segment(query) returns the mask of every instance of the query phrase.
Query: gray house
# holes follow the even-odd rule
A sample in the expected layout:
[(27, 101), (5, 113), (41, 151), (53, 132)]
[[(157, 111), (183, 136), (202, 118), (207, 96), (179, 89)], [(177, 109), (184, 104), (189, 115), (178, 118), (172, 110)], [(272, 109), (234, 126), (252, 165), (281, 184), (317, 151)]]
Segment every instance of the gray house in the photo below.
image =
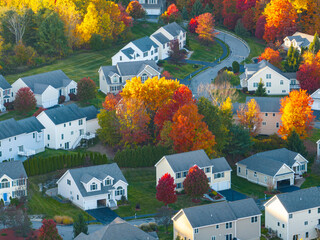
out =
[(209, 239), (214, 240), (226, 239), (225, 240), (243, 239), (248, 240), (259, 240), (261, 235), (261, 213), (254, 200), (250, 198), (232, 202), (223, 202), (181, 209), (173, 218), (174, 240), (178, 235), (184, 239), (195, 240)]
[(313, 40), (314, 36), (307, 34), (299, 32), (297, 32), (292, 35), (293, 36), (288, 36), (284, 38), (282, 46), (285, 50), (287, 50), (292, 46), (297, 49), (301, 52), (302, 48), (309, 48), (310, 45)]
[(12, 90), (11, 92), (12, 87), (0, 73), (0, 112), (6, 111), (6, 109), (4, 105), (5, 103), (10, 102), (13, 100), (13, 95)]
[(156, 76), (160, 78), (160, 70), (155, 61), (153, 60), (147, 60), (143, 61), (123, 62), (118, 63), (114, 66), (104, 66), (100, 67), (99, 71), (99, 87), (102, 92), (106, 94), (111, 93), (115, 94), (122, 90), (127, 80), (129, 80), (134, 77), (141, 77), (141, 81), (143, 82), (149, 78), (152, 78)]

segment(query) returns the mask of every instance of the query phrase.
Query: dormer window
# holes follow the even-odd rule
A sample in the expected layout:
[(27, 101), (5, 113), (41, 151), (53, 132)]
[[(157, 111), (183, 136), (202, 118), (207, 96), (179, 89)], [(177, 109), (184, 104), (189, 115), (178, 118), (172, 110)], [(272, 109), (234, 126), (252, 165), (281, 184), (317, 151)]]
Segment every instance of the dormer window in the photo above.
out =
[(94, 181), (90, 186), (90, 191), (94, 191), (97, 190), (97, 185)]
[(111, 179), (106, 179), (105, 182), (105, 186), (108, 186), (112, 184), (111, 181)]
[(112, 78), (112, 82), (115, 83), (119, 82), (118, 81), (118, 77), (117, 76), (113, 76)]
[(144, 83), (148, 78), (147, 74), (143, 74), (141, 78), (142, 83)]

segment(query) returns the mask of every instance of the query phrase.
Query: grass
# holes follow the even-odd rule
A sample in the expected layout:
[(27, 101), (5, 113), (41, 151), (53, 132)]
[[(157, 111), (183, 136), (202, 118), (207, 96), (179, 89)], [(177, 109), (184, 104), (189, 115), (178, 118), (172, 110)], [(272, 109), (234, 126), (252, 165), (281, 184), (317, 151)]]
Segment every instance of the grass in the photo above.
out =
[(316, 128), (315, 127), (312, 131), (312, 135), (309, 137), (307, 138), (313, 142), (317, 142), (320, 138), (320, 129)]
[(194, 36), (190, 36), (190, 39), (189, 44), (192, 51), (194, 51), (190, 58), (190, 60), (194, 60), (203, 61), (212, 62), (218, 59), (222, 56), (223, 50), (221, 46), (217, 43), (215, 43), (209, 46), (205, 46), (198, 41)]
[(301, 188), (307, 188), (316, 186), (320, 186), (320, 176), (312, 173), (310, 173), (308, 177), (307, 177), (305, 181), (301, 186)]
[(164, 226), (159, 226), (158, 231), (157, 233), (160, 240), (172, 240), (173, 236), (173, 225), (170, 225), (168, 228), (168, 233), (166, 233), (166, 230)]
[(194, 68), (194, 65), (190, 64), (184, 64), (178, 65), (172, 64), (167, 61), (165, 61), (165, 63), (163, 65), (164, 71), (167, 71), (174, 77), (172, 78), (183, 79), (201, 67), (202, 67), (202, 65), (198, 65), (197, 64), (198, 68)]
[(6, 120), (12, 118), (14, 118), (16, 120), (24, 119), (25, 118), (30, 117), (36, 112), (38, 108), (36, 108), (36, 109), (26, 113), (27, 114), (22, 114), (17, 111), (9, 111), (6, 113), (2, 115), (0, 115), (0, 121)]

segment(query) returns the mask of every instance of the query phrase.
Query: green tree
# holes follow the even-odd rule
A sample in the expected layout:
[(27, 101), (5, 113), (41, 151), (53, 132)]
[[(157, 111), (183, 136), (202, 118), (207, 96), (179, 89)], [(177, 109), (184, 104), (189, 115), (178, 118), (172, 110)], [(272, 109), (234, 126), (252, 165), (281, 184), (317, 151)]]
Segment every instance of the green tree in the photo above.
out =
[(258, 96), (267, 96), (266, 91), (266, 87), (265, 89), (264, 84), (261, 78), (260, 81), (261, 82), (259, 82), (257, 90), (255, 91), (255, 95)]
[(288, 50), (287, 56), (284, 62), (283, 66), (286, 72), (294, 72), (298, 71), (301, 60), (301, 55), (299, 51), (295, 48), (292, 47), (294, 46), (290, 46), (290, 47)]
[(84, 233), (84, 234), (88, 235), (88, 225), (85, 220), (82, 214), (79, 214), (78, 217), (77, 221), (74, 222), (73, 227), (74, 238), (76, 238), (80, 233)]
[(219, 73), (217, 77), (215, 78), (214, 83), (216, 84), (220, 84), (224, 85), (227, 82), (229, 82), (231, 85), (236, 86), (240, 85), (240, 77), (236, 75), (231, 71), (226, 70), (224, 71)]
[(198, 16), (202, 14), (204, 9), (203, 10), (203, 6), (201, 2), (199, 1), (201, 0), (195, 0), (197, 1), (193, 4), (191, 13), (192, 17), (194, 17)]
[(319, 49), (320, 51), (320, 43), (318, 33), (316, 32), (314, 36), (314, 38), (312, 42), (309, 47), (309, 51), (310, 51), (315, 54), (318, 53)]
[(233, 125), (230, 129), (229, 135), (230, 139), (225, 149), (225, 154), (230, 154), (234, 157), (237, 155), (243, 155), (250, 151), (253, 145), (253, 143), (251, 139), (249, 131), (245, 129), (240, 125)]
[(88, 77), (87, 78), (83, 78), (78, 82), (77, 89), (77, 96), (80, 101), (87, 101), (95, 98), (96, 94), (96, 85), (94, 81)]
[(206, 4), (205, 9), (204, 7), (203, 13), (212, 13), (212, 9), (210, 8), (209, 4)]
[(241, 36), (248, 36), (249, 34), (247, 30), (244, 26), (242, 20), (243, 19), (238, 19), (237, 23), (236, 24), (235, 29), (234, 29), (236, 33), (237, 34)]
[(238, 73), (240, 70), (240, 65), (237, 61), (233, 61), (232, 64), (232, 68), (234, 73)]
[(292, 151), (299, 153), (305, 157), (307, 156), (307, 153), (305, 145), (304, 146), (303, 142), (295, 130), (293, 130), (287, 138), (286, 143), (286, 148)]
[(118, 144), (120, 141), (121, 137), (119, 131), (119, 122), (114, 111), (101, 110), (101, 111), (98, 115), (98, 122), (100, 127), (97, 131), (98, 136), (101, 141), (110, 145), (110, 146), (114, 146)]
[(184, 6), (182, 10), (182, 16), (184, 20), (188, 20), (189, 19), (188, 12), (185, 6)]

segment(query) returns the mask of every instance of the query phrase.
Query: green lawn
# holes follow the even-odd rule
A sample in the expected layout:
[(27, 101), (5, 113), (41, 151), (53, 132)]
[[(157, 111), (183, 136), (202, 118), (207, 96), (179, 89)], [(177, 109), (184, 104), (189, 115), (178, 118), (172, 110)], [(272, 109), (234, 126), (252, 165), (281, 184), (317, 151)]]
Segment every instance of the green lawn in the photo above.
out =
[(320, 186), (320, 176), (315, 174), (311, 173), (306, 179), (304, 183), (301, 186), (301, 188), (307, 188), (316, 186)]
[(186, 64), (178, 65), (172, 64), (167, 61), (165, 61), (165, 62), (163, 65), (164, 71), (168, 71), (173, 77), (174, 78), (183, 79), (189, 75), (193, 72), (202, 67), (202, 65), (196, 65), (199, 67), (195, 68), (193, 64)]
[(320, 129), (314, 128), (312, 131), (312, 133), (310, 137), (307, 138), (313, 142), (317, 142), (320, 138)]
[(215, 42), (214, 44), (207, 46), (205, 46), (198, 41), (193, 35), (192, 37), (191, 35), (189, 44), (192, 51), (194, 51), (190, 58), (191, 60), (195, 60), (202, 61), (212, 62), (218, 59), (222, 56), (223, 51), (221, 46), (217, 43)]
[(6, 113), (0, 116), (0, 121), (6, 120), (7, 119), (14, 118), (16, 120), (24, 119), (25, 118), (30, 117), (36, 112), (38, 108), (36, 108), (36, 109), (29, 112), (25, 114), (22, 114), (16, 111), (9, 111)]

